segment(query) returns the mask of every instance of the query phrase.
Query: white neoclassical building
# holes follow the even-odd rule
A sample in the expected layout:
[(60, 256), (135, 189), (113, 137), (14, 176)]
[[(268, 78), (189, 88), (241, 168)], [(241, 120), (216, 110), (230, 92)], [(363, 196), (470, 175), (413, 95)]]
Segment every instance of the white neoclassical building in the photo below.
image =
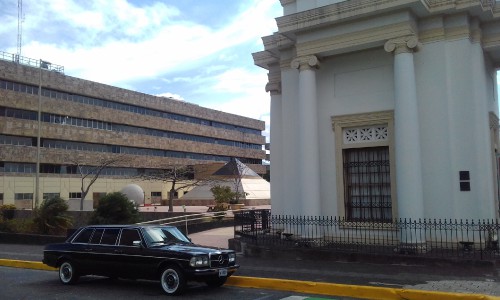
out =
[(497, 154), (498, 148), (498, 126), (497, 69), (500, 64), (500, 4), (493, 1), (467, 0), (462, 1), (434, 0), (280, 0), (285, 15), (277, 18), (278, 31), (263, 38), (264, 50), (253, 54), (255, 64), (269, 70), (267, 89), (271, 95), (271, 194), (273, 214), (310, 215), (334, 215), (362, 221), (386, 221), (396, 218), (427, 218), (478, 219), (499, 217)]

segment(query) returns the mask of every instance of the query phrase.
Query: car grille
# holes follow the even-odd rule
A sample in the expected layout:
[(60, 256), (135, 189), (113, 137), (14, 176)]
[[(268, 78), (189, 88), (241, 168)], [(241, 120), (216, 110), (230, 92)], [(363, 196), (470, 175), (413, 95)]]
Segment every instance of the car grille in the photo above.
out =
[(210, 267), (215, 267), (213, 268), (222, 267), (227, 267), (229, 264), (228, 255), (226, 254), (210, 254)]

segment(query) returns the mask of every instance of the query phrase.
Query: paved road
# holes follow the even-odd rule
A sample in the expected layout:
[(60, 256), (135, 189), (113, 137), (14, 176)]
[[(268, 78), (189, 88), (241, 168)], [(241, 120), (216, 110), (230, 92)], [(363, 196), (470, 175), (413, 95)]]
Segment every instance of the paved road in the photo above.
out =
[[(56, 272), (4, 267), (0, 267), (0, 276), (2, 283), (1, 299), (42, 299), (46, 300), (57, 299), (72, 299), (76, 300), (85, 299), (115, 300), (124, 299), (163, 299), (168, 298), (161, 289), (159, 283), (154, 281), (112, 280), (107, 278), (94, 276), (82, 277), (76, 285), (66, 286), (60, 283)], [(175, 298), (177, 300), (195, 299), (200, 300), (226, 299), (251, 300), (300, 300), (311, 299), (315, 295), (303, 295), (290, 292), (243, 288), (224, 286), (220, 288), (212, 289), (203, 284), (191, 283), (185, 293)], [(346, 300), (351, 298), (316, 296), (313, 300), (326, 299), (341, 299)]]

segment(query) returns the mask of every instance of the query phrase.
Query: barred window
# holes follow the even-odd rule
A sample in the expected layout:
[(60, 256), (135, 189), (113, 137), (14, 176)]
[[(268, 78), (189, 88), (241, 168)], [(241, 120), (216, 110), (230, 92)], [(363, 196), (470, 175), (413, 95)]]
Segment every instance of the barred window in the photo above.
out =
[(343, 150), (344, 186), (344, 199), (346, 215), (347, 219), (351, 221), (373, 221), (392, 222), (392, 206), (391, 195), (389, 150), (387, 146), (382, 147), (354, 148)]

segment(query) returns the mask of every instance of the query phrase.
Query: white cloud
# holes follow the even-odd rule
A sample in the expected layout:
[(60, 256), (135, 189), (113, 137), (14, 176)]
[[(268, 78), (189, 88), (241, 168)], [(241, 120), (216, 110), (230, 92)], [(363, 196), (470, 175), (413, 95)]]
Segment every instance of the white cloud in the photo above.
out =
[[(65, 67), (65, 74), (139, 91), (188, 101), (219, 110), (258, 119), (265, 119), (269, 112), (269, 96), (264, 89), (267, 79), (265, 70), (252, 65), (251, 52), (262, 49), (261, 36), (269, 35), (276, 30), (275, 18), (281, 13), (281, 6), (277, 0), (248, 0), (240, 3), (246, 6), (238, 13), (221, 10), (221, 14), (234, 13), (227, 24), (215, 26), (195, 20), (186, 20), (181, 9), (158, 1), (136, 6), (124, 0), (41, 0), (25, 2), (24, 42), (22, 55), (36, 59), (40, 58)], [(0, 28), (0, 42), (7, 35), (15, 37), (17, 14), (12, 10), (0, 16), (10, 23)], [(159, 86), (162, 80), (167, 85), (175, 85), (175, 92)], [(14, 47), (6, 48), (7, 52), (15, 52)], [(185, 98), (187, 93), (196, 99)], [(147, 84), (148, 80), (154, 81), (154, 84)], [(186, 85), (189, 91), (182, 90)]]
[(177, 100), (184, 101), (185, 99), (180, 95), (167, 92), (168, 93), (164, 93), (158, 94), (155, 96), (162, 97), (171, 98)]
[(249, 4), (249, 8), (239, 15), (235, 15), (232, 22), (218, 30), (213, 30), (205, 25), (184, 21), (168, 21), (170, 17), (179, 15), (178, 9), (157, 2), (149, 6), (136, 7), (123, 0), (97, 0), (92, 2), (68, 1), (40, 1), (35, 9), (40, 9), (40, 17), (30, 15), (25, 22), (31, 27), (39, 27), (47, 21), (40, 19), (49, 16), (56, 16), (55, 21), (60, 22), (63, 26), (55, 29), (62, 31), (78, 31), (78, 38), (71, 44), (53, 42), (46, 43), (37, 40), (27, 41), (23, 49), (27, 56), (43, 58), (66, 67), (67, 72), (75, 76), (115, 85), (136, 80), (141, 80), (166, 74), (172, 74), (177, 71), (194, 69), (201, 64), (205, 58), (216, 55), (222, 60), (231, 60), (238, 56), (219, 52), (240, 44), (257, 39), (262, 35), (269, 34), (269, 28), (275, 26), (273, 18), (267, 13), (274, 3), (273, 0), (254, 1)]

